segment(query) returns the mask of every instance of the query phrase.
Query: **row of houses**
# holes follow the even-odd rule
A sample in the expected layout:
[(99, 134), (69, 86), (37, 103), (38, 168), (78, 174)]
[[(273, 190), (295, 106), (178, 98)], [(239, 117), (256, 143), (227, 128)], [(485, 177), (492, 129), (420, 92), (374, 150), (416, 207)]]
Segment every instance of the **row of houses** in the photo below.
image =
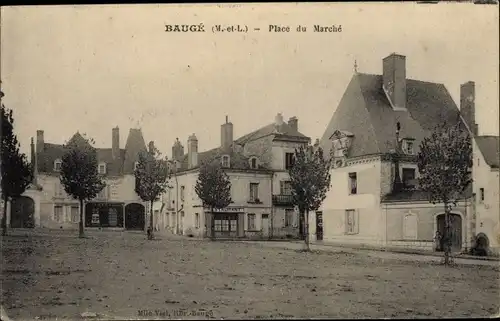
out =
[[(321, 139), (316, 141), (314, 146), (323, 148), (327, 156), (332, 157), (332, 185), (320, 210), (309, 215), (310, 237), (317, 241), (384, 247), (403, 247), (433, 250), (435, 232), (444, 232), (444, 205), (429, 203), (427, 195), (419, 190), (416, 160), (420, 142), (442, 123), (456, 124), (457, 120), (473, 136), (473, 184), (465, 190), (452, 215), (453, 248), (457, 251), (480, 247), (498, 253), (500, 240), (499, 185), (499, 136), (481, 136), (475, 120), (475, 82), (466, 82), (461, 87), (459, 109), (443, 84), (406, 79), (406, 57), (393, 53), (382, 60), (382, 75), (363, 74), (355, 71)], [(169, 233), (206, 237), (214, 230), (215, 237), (244, 238), (302, 238), (303, 222), (293, 206), (288, 171), (293, 164), (293, 153), (298, 146), (311, 144), (311, 139), (299, 131), (298, 118), (292, 117), (287, 121), (279, 114), (264, 126), (237, 139), (233, 137), (234, 127), (227, 117), (221, 125), (220, 145), (216, 148), (203, 151), (194, 133), (187, 138), (187, 153), (178, 138), (173, 142), (171, 160), (172, 175), (167, 192), (153, 205), (155, 228)], [(105, 176), (107, 185), (100, 195), (85, 206), (85, 224), (87, 228), (145, 229), (149, 208), (134, 192), (134, 169), (139, 153), (147, 149), (141, 129), (130, 129), (124, 149), (120, 149), (119, 129), (112, 130), (112, 148), (98, 150), (99, 172)], [(46, 143), (42, 131), (37, 131), (36, 144), (32, 141), (31, 152), (36, 179), (24, 196), (11, 202), (8, 221), (12, 227), (37, 226), (52, 228), (77, 228), (79, 205), (65, 194), (57, 178), (63, 150), (61, 145)], [(211, 212), (204, 209), (194, 190), (200, 165), (208, 159), (220, 162), (230, 179), (232, 203), (225, 209)], [(399, 166), (395, 166), (392, 156), (396, 150), (403, 153)], [(396, 176), (401, 178), (402, 188), (394, 189)], [(81, 139), (77, 132), (71, 139)]]

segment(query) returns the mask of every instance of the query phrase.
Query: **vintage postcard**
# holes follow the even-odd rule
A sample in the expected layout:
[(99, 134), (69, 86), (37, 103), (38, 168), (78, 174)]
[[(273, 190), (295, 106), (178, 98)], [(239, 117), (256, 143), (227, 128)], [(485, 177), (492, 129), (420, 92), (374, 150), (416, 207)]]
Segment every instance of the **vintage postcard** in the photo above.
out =
[(1, 231), (1, 320), (105, 320), (355, 318), (446, 318), (498, 316), (500, 307), (499, 102), (499, 1), (412, 2), (161, 4), (10, 6), (1, 7)]

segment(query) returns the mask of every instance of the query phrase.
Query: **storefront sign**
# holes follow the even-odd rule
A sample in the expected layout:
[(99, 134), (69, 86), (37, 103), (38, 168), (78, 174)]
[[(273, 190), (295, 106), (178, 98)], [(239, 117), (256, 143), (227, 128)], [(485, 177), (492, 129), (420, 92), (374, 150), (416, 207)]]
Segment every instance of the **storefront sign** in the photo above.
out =
[[(240, 212), (244, 212), (244, 208), (240, 207), (232, 207), (234, 208), (229, 207), (228, 208), (218, 209), (214, 209), (213, 211), (217, 213), (229, 213)], [(209, 212), (210, 210), (208, 209), (207, 211)]]

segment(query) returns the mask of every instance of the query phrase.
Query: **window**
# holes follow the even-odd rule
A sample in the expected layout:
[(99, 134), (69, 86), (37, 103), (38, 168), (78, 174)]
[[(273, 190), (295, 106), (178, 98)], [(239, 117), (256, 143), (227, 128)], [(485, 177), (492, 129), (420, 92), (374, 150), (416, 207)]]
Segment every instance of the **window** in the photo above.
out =
[(482, 203), (485, 199), (485, 192), (484, 188), (480, 188), (480, 200)]
[(404, 187), (409, 188), (414, 188), (415, 186), (415, 169), (411, 168), (403, 168), (402, 171), (402, 179)]
[(63, 184), (59, 182), (57, 182), (55, 188), (55, 196), (58, 197), (64, 197), (64, 193), (65, 195)]
[(247, 216), (248, 223), (247, 225), (247, 229), (251, 231), (256, 230), (255, 221), (255, 214), (251, 213), (248, 213)]
[(285, 209), (285, 227), (292, 227), (294, 224), (294, 210), (292, 209)]
[(185, 193), (185, 186), (181, 186), (180, 193), (181, 202), (182, 201), (184, 201)]
[(228, 155), (224, 155), (223, 157), (222, 155), (222, 167), (229, 168), (230, 166), (230, 159)]
[(169, 213), (165, 213), (166, 222), (164, 223), (166, 223), (166, 227), (170, 227), (170, 217)]
[(138, 162), (136, 161), (134, 164), (134, 172), (136, 170), (138, 166)]
[(71, 222), (74, 223), (78, 223), (80, 221), (79, 212), (79, 207), (77, 206), (71, 206)]
[(106, 174), (106, 163), (100, 163), (98, 167), (98, 173), (101, 174)]
[(409, 140), (404, 140), (403, 143), (403, 151), (405, 154), (412, 155), (414, 154), (414, 145), (413, 141)]
[(357, 234), (358, 232), (358, 224), (356, 212), (355, 210), (346, 210), (346, 234)]
[(200, 226), (200, 220), (199, 213), (195, 213), (195, 228), (197, 228), (197, 230)]
[(63, 206), (59, 205), (56, 205), (54, 208), (54, 220), (59, 223), (62, 223), (64, 221), (63, 212)]
[(291, 169), (291, 168), (294, 164), (294, 154), (292, 153), (285, 153), (285, 169)]
[(352, 194), (357, 194), (357, 174), (355, 173), (349, 173), (349, 193)]
[(54, 171), (59, 171), (61, 170), (62, 162), (60, 159), (58, 159), (54, 161)]
[(291, 181), (281, 181), (280, 184), (280, 194), (285, 195), (292, 195), (292, 190)]
[(257, 159), (256, 157), (252, 157), (250, 160), (250, 165), (251, 169), (257, 169)]
[(250, 202), (257, 202), (259, 201), (258, 194), (258, 188), (259, 184), (257, 183), (250, 183)]

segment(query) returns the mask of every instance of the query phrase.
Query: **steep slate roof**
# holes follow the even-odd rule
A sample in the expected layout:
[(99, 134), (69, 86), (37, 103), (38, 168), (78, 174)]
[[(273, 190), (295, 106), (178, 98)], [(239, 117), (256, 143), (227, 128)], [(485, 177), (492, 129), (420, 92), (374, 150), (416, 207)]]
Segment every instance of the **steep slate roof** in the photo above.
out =
[[(193, 169), (205, 162), (212, 160), (220, 161), (223, 155), (230, 155), (230, 168), (240, 170), (255, 170), (250, 168), (250, 157), (245, 156), (242, 151), (245, 144), (254, 140), (271, 135), (274, 135), (274, 139), (288, 139), (290, 140), (297, 139), (309, 142), (310, 138), (295, 130), (285, 122), (283, 122), (277, 133), (275, 123), (272, 123), (262, 127), (235, 140), (232, 146), (227, 151), (220, 147), (219, 147), (203, 152), (198, 153), (198, 166), (194, 167)], [(188, 170), (188, 155), (186, 154), (180, 159), (181, 167), (178, 171), (183, 171)], [(269, 171), (269, 169), (259, 164), (257, 170)]]
[(499, 136), (476, 136), (475, 139), (478, 146), (487, 164), (492, 168), (499, 168), (500, 158), (500, 143)]
[(407, 79), (407, 111), (394, 111), (382, 88), (383, 80), (381, 75), (362, 74), (360, 73), (353, 76), (337, 108), (320, 141), (320, 145), (328, 156), (332, 145), (330, 139), (335, 130), (346, 130), (354, 134), (349, 153), (349, 157), (353, 157), (390, 152), (395, 147), (395, 137), (396, 123), (401, 122), (400, 138), (415, 138), (415, 146), (417, 150), (421, 140), (429, 135), (434, 128), (441, 125), (445, 121), (449, 124), (457, 124), (459, 111), (451, 96), (443, 84)]
[[(116, 159), (113, 159), (112, 150), (111, 148), (96, 148), (98, 163), (106, 162), (106, 174), (110, 176), (119, 176), (125, 173), (129, 174), (133, 173), (133, 165), (138, 159), (138, 151), (134, 156), (134, 152), (138, 150), (141, 151), (146, 150), (146, 146), (140, 129), (131, 129), (129, 135), (125, 149), (120, 149), (120, 157)], [(37, 157), (37, 170), (41, 173), (51, 173), (58, 174), (53, 169), (55, 159), (62, 159), (64, 152), (64, 146), (60, 144), (44, 143), (43, 151), (36, 151)], [(72, 136), (68, 142), (83, 139), (83, 137), (77, 132)], [(132, 164), (130, 168), (125, 169), (124, 164), (125, 160)]]
[(269, 135), (284, 136), (292, 138), (306, 139), (309, 140), (309, 137), (306, 136), (298, 131), (294, 130), (288, 123), (284, 122), (279, 129), (279, 135), (276, 131), (276, 127), (274, 123), (269, 124), (239, 138), (234, 142), (243, 146), (246, 143)]

